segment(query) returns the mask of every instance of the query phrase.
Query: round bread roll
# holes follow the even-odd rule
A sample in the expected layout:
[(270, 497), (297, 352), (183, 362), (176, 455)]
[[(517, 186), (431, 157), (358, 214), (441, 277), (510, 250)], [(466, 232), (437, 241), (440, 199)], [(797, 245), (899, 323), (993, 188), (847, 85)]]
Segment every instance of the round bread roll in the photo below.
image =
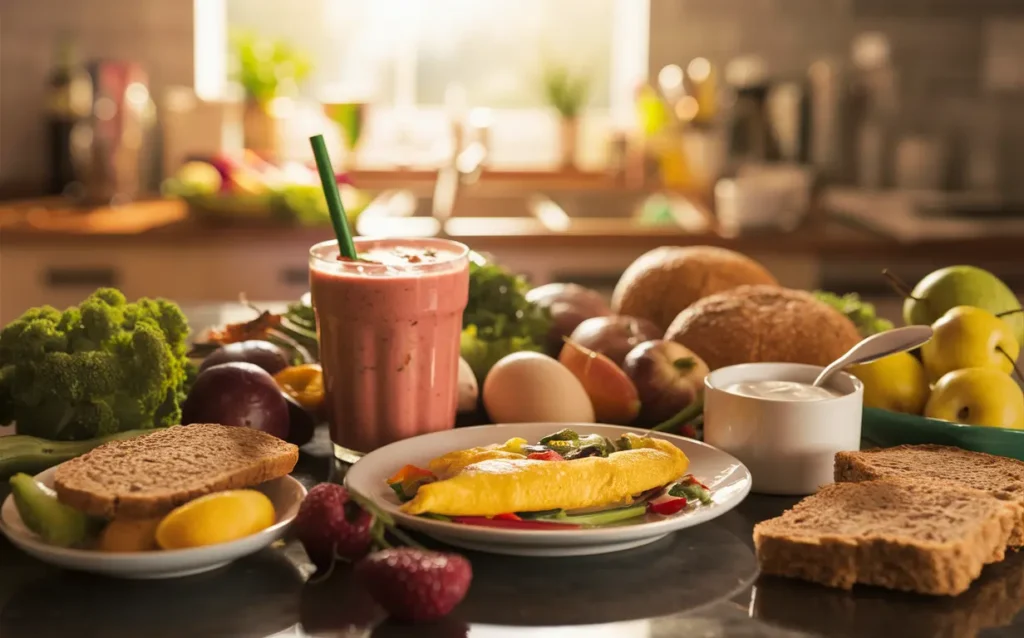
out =
[(694, 246), (690, 247), (662, 247), (654, 249), (637, 258), (625, 271), (614, 289), (612, 303), (614, 313), (650, 320), (664, 330), (680, 312), (701, 298), (746, 284), (777, 285), (777, 281), (762, 265), (735, 251), (712, 246)]
[(702, 358), (712, 370), (735, 364), (758, 362), (788, 362), (826, 366), (861, 340), (858, 329), (846, 316), (806, 292), (778, 287), (759, 285), (740, 287), (701, 299), (679, 314), (668, 328), (665, 338), (681, 343)]

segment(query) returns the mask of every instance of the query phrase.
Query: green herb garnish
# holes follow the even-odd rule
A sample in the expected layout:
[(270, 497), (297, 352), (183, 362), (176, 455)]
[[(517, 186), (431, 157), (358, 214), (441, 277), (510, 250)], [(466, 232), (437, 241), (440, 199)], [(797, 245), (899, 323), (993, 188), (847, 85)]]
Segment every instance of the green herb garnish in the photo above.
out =
[(869, 336), (892, 329), (894, 327), (892, 322), (886, 319), (877, 317), (875, 308), (873, 304), (862, 301), (856, 293), (851, 293), (840, 296), (830, 292), (818, 290), (813, 293), (816, 298), (839, 311), (849, 318), (856, 326), (863, 337)]
[(575, 442), (580, 440), (579, 434), (569, 428), (565, 428), (556, 432), (541, 438), (539, 442), (542, 445), (547, 445), (555, 441), (571, 441)]
[(469, 264), (469, 299), (463, 315), (463, 330), (460, 347), (461, 354), (470, 366), (481, 383), (492, 366), (503, 357), (518, 351), (541, 351), (551, 323), (550, 312), (526, 300), (529, 285), (521, 276), (515, 275), (495, 264), (474, 260)]

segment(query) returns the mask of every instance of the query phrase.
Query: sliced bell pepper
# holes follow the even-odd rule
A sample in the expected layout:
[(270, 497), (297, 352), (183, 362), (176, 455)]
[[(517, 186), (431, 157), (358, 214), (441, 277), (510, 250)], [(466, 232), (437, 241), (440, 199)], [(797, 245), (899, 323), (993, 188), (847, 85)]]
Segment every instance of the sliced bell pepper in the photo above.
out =
[(681, 482), (685, 484), (693, 484), (697, 485), (706, 490), (710, 491), (708, 487), (704, 484), (698, 480), (691, 474), (687, 474), (682, 480)]
[(390, 484), (403, 482), (411, 478), (427, 478), (434, 479), (435, 477), (431, 471), (411, 464), (407, 464), (401, 468), (391, 477), (386, 482)]
[(500, 449), (509, 452), (519, 454), (524, 454), (523, 447), (528, 444), (527, 440), (520, 437), (514, 437), (505, 442)]
[(412, 465), (405, 465), (398, 472), (388, 479), (387, 483), (395, 492), (401, 501), (406, 501), (412, 499), (415, 495), (419, 487), (427, 483), (433, 482), (436, 478), (431, 471)]
[(709, 504), (712, 500), (709, 489), (690, 475), (671, 487), (668, 493), (672, 496), (684, 497), (692, 501), (699, 501), (703, 504)]
[(560, 523), (531, 520), (508, 520), (504, 519), (470, 516), (452, 517), (453, 522), (470, 525), (498, 528), (528, 530), (555, 530), (578, 529), (582, 527), (576, 524)]
[(285, 368), (277, 373), (274, 378), (280, 388), (304, 408), (315, 413), (320, 410), (324, 402), (324, 388), (322, 370), (320, 364), (304, 364)]
[(687, 506), (687, 499), (682, 497), (648, 503), (648, 509), (653, 513), (664, 516), (668, 516), (679, 512)]
[(547, 461), (563, 461), (564, 459), (559, 453), (553, 450), (549, 450), (544, 452), (537, 452), (531, 453), (526, 457), (529, 459)]

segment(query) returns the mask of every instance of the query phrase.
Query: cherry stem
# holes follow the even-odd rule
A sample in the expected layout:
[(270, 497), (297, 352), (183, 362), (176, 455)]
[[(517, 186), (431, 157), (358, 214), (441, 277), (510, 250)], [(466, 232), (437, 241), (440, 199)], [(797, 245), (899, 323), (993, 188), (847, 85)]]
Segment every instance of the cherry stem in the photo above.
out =
[(888, 269), (883, 269), (882, 274), (886, 279), (892, 288), (899, 294), (905, 298), (913, 299), (916, 301), (923, 301), (913, 296), (911, 289), (907, 283)]
[(391, 547), (384, 536), (389, 532), (405, 545), (419, 549), (425, 549), (423, 546), (399, 528), (391, 515), (378, 507), (368, 499), (350, 489), (349, 494), (353, 501), (375, 518), (370, 531), (379, 530), (379, 535), (375, 535), (375, 540), (379, 540), (387, 547)]
[(996, 348), (1010, 363), (1019, 380), (1024, 381), (1024, 375), (1021, 370), (1018, 366), (1016, 360), (1011, 357), (1001, 346), (997, 346)]
[(1024, 308), (1019, 308), (1017, 309), (1011, 310), (998, 313), (994, 316), (1001, 318), (1024, 312)]
[(376, 519), (373, 525), (373, 530), (371, 533), (375, 542), (380, 548), (389, 549), (393, 547), (391, 543), (386, 538), (385, 528), (378, 518)]
[(422, 544), (419, 543), (406, 533), (396, 526), (389, 529), (390, 532), (405, 545), (419, 549), (425, 549)]
[(324, 582), (330, 578), (333, 573), (338, 562), (343, 562), (347, 563), (352, 562), (347, 558), (337, 553), (337, 543), (335, 543), (332, 548), (332, 559), (327, 568), (321, 573), (314, 574), (314, 576), (306, 581), (312, 585), (318, 584)]

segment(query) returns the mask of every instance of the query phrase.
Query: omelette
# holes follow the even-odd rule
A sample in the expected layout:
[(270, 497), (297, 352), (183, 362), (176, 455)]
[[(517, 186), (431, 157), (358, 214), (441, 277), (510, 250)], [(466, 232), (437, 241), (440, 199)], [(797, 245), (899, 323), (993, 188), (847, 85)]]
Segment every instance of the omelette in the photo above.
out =
[(437, 480), (419, 486), (414, 496), (400, 507), (404, 512), (415, 515), (426, 514), (461, 517), (474, 516), (488, 517), (517, 512), (536, 512), (548, 510), (578, 510), (630, 504), (635, 496), (681, 479), (690, 462), (681, 450), (667, 441), (627, 433), (622, 439), (629, 448), (603, 455), (560, 460), (529, 459), (521, 439), (514, 439), (506, 444), (453, 452), (434, 459), (429, 465)]

